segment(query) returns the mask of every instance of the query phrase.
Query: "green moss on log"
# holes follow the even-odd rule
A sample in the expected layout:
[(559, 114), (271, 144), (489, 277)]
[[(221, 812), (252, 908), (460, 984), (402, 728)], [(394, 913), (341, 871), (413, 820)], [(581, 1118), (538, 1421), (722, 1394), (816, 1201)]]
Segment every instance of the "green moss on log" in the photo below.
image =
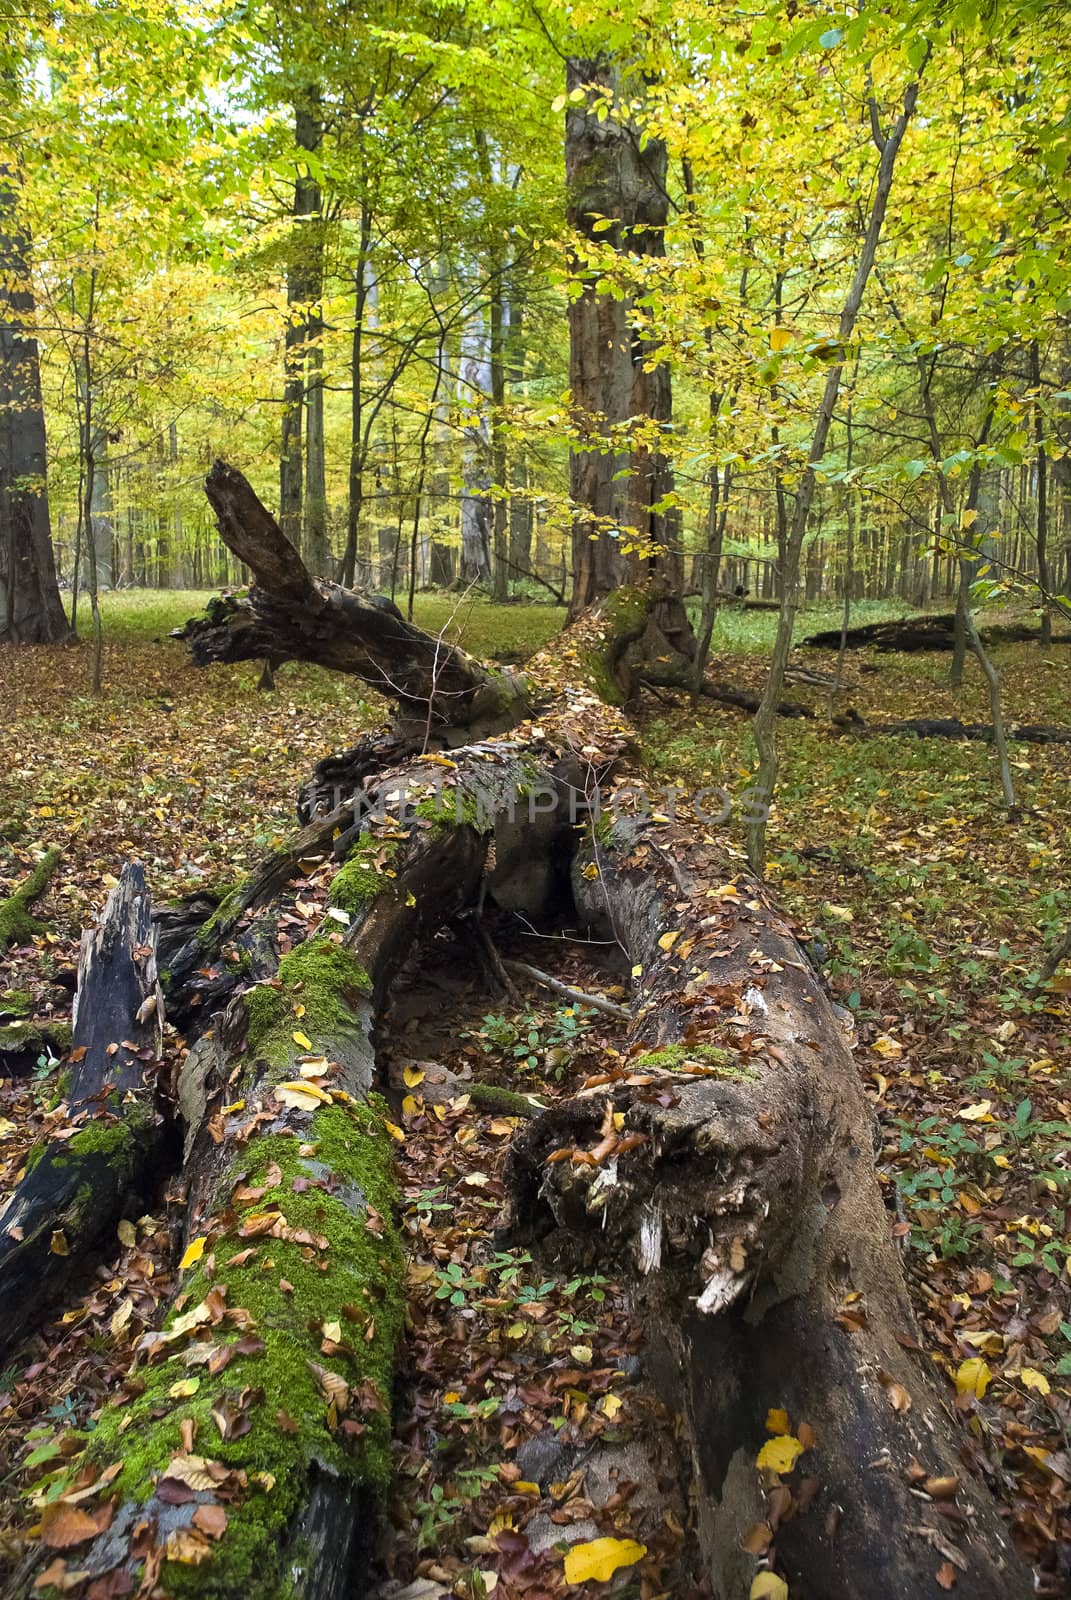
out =
[(741, 1079), (753, 1079), (757, 1074), (741, 1065), (735, 1051), (708, 1044), (675, 1044), (644, 1053), (630, 1059), (629, 1066), (634, 1071), (679, 1070), (689, 1062), (697, 1062), (710, 1069), (716, 1069), (717, 1075)]
[(353, 918), (360, 917), (378, 896), (389, 890), (396, 881), (396, 872), (392, 863), (397, 859), (400, 841), (385, 841), (372, 837), (363, 837), (356, 842), (332, 882), (329, 896), (332, 904), (345, 911)]
[[(171, 1596), (212, 1594), (218, 1600), (277, 1600), (294, 1565), (294, 1550), (282, 1555), (290, 1530), (306, 1504), (311, 1474), (326, 1469), (372, 1500), (384, 1495), (391, 1473), (390, 1394), (404, 1311), (404, 1259), (393, 1221), (397, 1200), (392, 1157), (380, 1101), (323, 1106), (312, 1115), (304, 1135), (267, 1134), (254, 1139), (228, 1178), (266, 1191), (255, 1200), (228, 1206), (224, 1225), (210, 1235), (205, 1254), (183, 1277), (181, 1306), (187, 1315), (216, 1290), (229, 1311), (246, 1314), (213, 1326), (206, 1313), (189, 1334), (164, 1347), (164, 1358), (141, 1370), (142, 1393), (103, 1409), (89, 1447), (93, 1460), (124, 1463), (112, 1492), (141, 1504), (149, 1499), (172, 1458), (183, 1451), (183, 1425), (194, 1425), (196, 1453), (247, 1473), (248, 1487), (237, 1501), (227, 1501), (227, 1531), (200, 1568), (165, 1561), (162, 1587)], [(235, 1354), (214, 1378), (203, 1364), (186, 1366), (189, 1340), (231, 1347), (250, 1337), (264, 1343)], [(212, 1410), (250, 1390), (249, 1432), (226, 1440)], [(351, 1397), (347, 1407), (332, 1407), (310, 1362), (345, 1380)], [(280, 1237), (242, 1230), (252, 1215), (277, 1215)], [(165, 1333), (182, 1313), (172, 1312)]]
[(0, 903), (0, 951), (15, 943), (29, 943), (45, 926), (29, 914), (29, 908), (43, 892), (61, 859), (62, 852), (56, 847), (47, 851), (26, 879), (14, 893)]

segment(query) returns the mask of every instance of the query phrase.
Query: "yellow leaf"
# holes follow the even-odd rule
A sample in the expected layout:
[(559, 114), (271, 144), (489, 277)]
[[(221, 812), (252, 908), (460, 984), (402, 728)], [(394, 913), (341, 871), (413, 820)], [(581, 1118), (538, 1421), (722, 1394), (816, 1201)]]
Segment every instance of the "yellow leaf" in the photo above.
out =
[(617, 1570), (637, 1564), (647, 1552), (646, 1547), (630, 1539), (602, 1538), (573, 1546), (565, 1557), (564, 1568), (565, 1581), (570, 1584), (580, 1584), (588, 1581), (607, 1582)]
[(64, 1233), (60, 1230), (56, 1230), (52, 1232), (50, 1243), (50, 1252), (62, 1256), (68, 1256), (70, 1253), (69, 1246)]
[(622, 1407), (623, 1403), (616, 1395), (608, 1394), (603, 1397), (600, 1409), (610, 1420), (614, 1420)]
[(992, 1377), (992, 1372), (985, 1360), (979, 1357), (973, 1357), (964, 1361), (958, 1369), (955, 1380), (957, 1391), (960, 1395), (973, 1395), (979, 1399), (983, 1397)]
[(123, 1219), (119, 1223), (117, 1229), (118, 1238), (124, 1247), (131, 1248), (136, 1244), (136, 1231), (132, 1222), (127, 1219)]
[(425, 1079), (425, 1073), (423, 1069), (410, 1065), (403, 1068), (403, 1079), (407, 1088), (414, 1089)]
[(770, 1439), (760, 1450), (756, 1463), (759, 1468), (768, 1468), (780, 1474), (786, 1474), (792, 1471), (799, 1456), (803, 1451), (803, 1444), (791, 1434)]
[(200, 1260), (203, 1256), (206, 1244), (206, 1237), (201, 1237), (191, 1241), (187, 1247), (180, 1261), (180, 1270), (185, 1270)]
[(768, 1432), (774, 1435), (789, 1435), (791, 1431), (788, 1414), (785, 1409), (769, 1409), (765, 1425)]
[(392, 1138), (399, 1142), (404, 1142), (405, 1138), (404, 1132), (401, 1128), (389, 1121), (385, 1121), (384, 1126)]
[(781, 325), (777, 325), (770, 332), (770, 347), (775, 352), (780, 352), (786, 349), (791, 344), (793, 336), (791, 329)]
[(668, 952), (672, 949), (673, 945), (679, 936), (680, 930), (665, 932), (658, 940), (659, 947), (664, 951)]
[(1020, 1380), (1025, 1387), (1044, 1395), (1049, 1394), (1051, 1386), (1045, 1375), (1036, 1369), (1026, 1368), (1019, 1373)]
[(889, 1059), (900, 1057), (903, 1053), (903, 1046), (899, 1041), (888, 1035), (881, 1035), (874, 1042), (872, 1048), (880, 1055)]
[(455, 1404), (461, 1401), (463, 1395), (458, 1391), (448, 1391), (444, 1394), (443, 1399), (445, 1404)]
[(786, 1582), (774, 1573), (766, 1571), (758, 1574), (754, 1579), (749, 1590), (749, 1600), (788, 1600), (789, 1591)]
[(182, 1399), (189, 1398), (196, 1394), (200, 1386), (200, 1378), (191, 1378), (182, 1380), (171, 1385), (168, 1391), (169, 1397), (173, 1399)]
[(225, 1116), (232, 1115), (244, 1110), (246, 1101), (243, 1099), (238, 1100), (221, 1108), (221, 1115)]
[(642, 965), (634, 965), (631, 970), (631, 975), (635, 980), (641, 977), (643, 973), (643, 969)]
[(577, 1344), (570, 1347), (570, 1353), (572, 1357), (577, 1364), (583, 1366), (587, 1366), (591, 1365), (593, 1358), (592, 1348), (588, 1345), (581, 1344)]
[(293, 1041), (305, 1050), (310, 1050), (313, 1048), (311, 1039), (304, 1033), (300, 1031), (295, 1031), (292, 1035)]
[(593, 863), (589, 863), (583, 870), (582, 876), (588, 880), (595, 880), (599, 877), (598, 867)]
[(325, 1337), (336, 1344), (341, 1342), (342, 1338), (342, 1331), (340, 1321), (336, 1320), (322, 1323), (322, 1330)]
[(317, 1103), (332, 1104), (331, 1095), (309, 1081), (291, 1081), (277, 1084), (274, 1091), (277, 1099), (283, 1104), (289, 1107), (305, 1110), (314, 1110)]
[(961, 528), (968, 529), (974, 526), (978, 519), (979, 511), (977, 508), (972, 508), (963, 510), (961, 517)]
[(404, 1117), (409, 1117), (417, 1115), (421, 1108), (421, 1102), (414, 1096), (410, 1094), (403, 1097), (401, 1109)]
[(971, 1122), (991, 1121), (995, 1119), (990, 1115), (992, 1108), (992, 1101), (987, 1099), (970, 1105), (959, 1112), (960, 1119)]

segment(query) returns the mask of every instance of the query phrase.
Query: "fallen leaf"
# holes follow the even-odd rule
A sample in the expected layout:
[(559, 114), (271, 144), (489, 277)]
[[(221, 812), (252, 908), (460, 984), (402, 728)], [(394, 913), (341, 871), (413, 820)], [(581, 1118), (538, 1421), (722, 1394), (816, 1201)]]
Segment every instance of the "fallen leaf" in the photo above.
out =
[(590, 1542), (574, 1545), (565, 1556), (564, 1569), (565, 1581), (570, 1584), (580, 1584), (588, 1581), (607, 1582), (617, 1570), (635, 1565), (647, 1554), (647, 1547), (630, 1539), (600, 1538)]
[(962, 1396), (972, 1395), (979, 1399), (983, 1397), (992, 1378), (992, 1372), (985, 1360), (977, 1356), (964, 1361), (958, 1369), (955, 1380), (957, 1392)]
[(203, 1256), (206, 1244), (206, 1237), (200, 1237), (191, 1241), (184, 1252), (179, 1265), (181, 1270), (185, 1270), (200, 1260)]
[(760, 1450), (756, 1463), (759, 1468), (767, 1468), (782, 1475), (792, 1471), (799, 1456), (803, 1451), (803, 1446), (798, 1439), (790, 1435), (770, 1439)]
[(774, 1573), (768, 1571), (757, 1574), (753, 1580), (749, 1590), (749, 1600), (788, 1600), (789, 1593), (787, 1585), (784, 1580)]
[(99, 1533), (97, 1522), (92, 1516), (76, 1507), (57, 1501), (45, 1507), (40, 1519), (40, 1536), (43, 1543), (51, 1549), (67, 1549), (84, 1542)]

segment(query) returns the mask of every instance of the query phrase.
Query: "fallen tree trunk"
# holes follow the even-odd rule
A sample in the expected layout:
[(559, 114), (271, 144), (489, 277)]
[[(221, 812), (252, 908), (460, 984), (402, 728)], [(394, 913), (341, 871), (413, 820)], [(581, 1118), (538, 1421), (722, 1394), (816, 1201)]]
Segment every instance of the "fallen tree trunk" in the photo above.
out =
[[(474, 902), (485, 879), (510, 894), (510, 842), (518, 790), (558, 776), (513, 744), (464, 755), (444, 786), (442, 765), (412, 763), (380, 775), (381, 822), (351, 852), (331, 886), (334, 910), (321, 931), (283, 957), (276, 976), (243, 991), (191, 1051), (180, 1077), (179, 1096), (187, 1131), (183, 1171), (189, 1194), (180, 1293), (160, 1329), (142, 1340), (142, 1358), (115, 1404), (102, 1411), (73, 1490), (87, 1518), (85, 1548), (51, 1576), (67, 1585), (75, 1571), (124, 1593), (138, 1572), (145, 1591), (203, 1593), (219, 1600), (277, 1597), (288, 1582), (302, 1597), (337, 1600), (369, 1590), (390, 1467), (390, 1398), (404, 1306), (404, 1272), (394, 1210), (392, 1127), (377, 1096), (373, 1026), (392, 977), (415, 943)], [(569, 821), (554, 817), (557, 836)]]
[(186, 625), (195, 664), (267, 658), (276, 664), (297, 658), (355, 676), (396, 702), (413, 739), (426, 738), (445, 726), (455, 731), (458, 744), (504, 730), (520, 719), (526, 703), (526, 684), (520, 675), (483, 668), (445, 638), (432, 636), (406, 621), (392, 602), (311, 578), (297, 554), (241, 473), (217, 460), (205, 483), (224, 543), (254, 572), (256, 582), (245, 599), (235, 600), (204, 622)]
[[(882, 653), (895, 652), (945, 651), (954, 649), (955, 629), (954, 613), (910, 617), (898, 620), (866, 624), (850, 628), (843, 635), (840, 629), (818, 632), (800, 641), (805, 648), (838, 650), (842, 647), (849, 649), (874, 648)], [(1024, 624), (992, 624), (979, 630), (984, 644), (1040, 641), (1040, 630)], [(1052, 638), (1052, 644), (1071, 644), (1071, 633)]]
[(591, 1082), (580, 1096), (537, 1115), (515, 1140), (509, 1173), (514, 1239), (553, 1244), (618, 1272), (631, 1263), (651, 1326), (650, 1360), (688, 1424), (699, 1488), (701, 1535), (713, 1593), (746, 1595), (761, 1560), (784, 1576), (800, 1600), (929, 1600), (943, 1562), (974, 1600), (1011, 1600), (1032, 1590), (986, 1495), (962, 1470), (969, 1446), (927, 1370), (908, 1353), (916, 1345), (903, 1279), (873, 1165), (871, 1115), (830, 1006), (788, 931), (753, 883), (718, 890), (733, 869), (703, 830), (668, 825), (622, 834), (578, 860), (573, 881), (577, 904), (596, 936), (617, 938), (639, 976), (629, 1056)]
[(73, 1016), (72, 1046), (64, 1095), (68, 1114), (62, 1130), (36, 1151), (0, 1220), (0, 1301), (6, 1308), (0, 1327), (0, 1356), (26, 1335), (96, 1249), (110, 1238), (123, 1212), (145, 1194), (145, 1179), (166, 1134), (154, 1104), (152, 1070), (160, 1055), (162, 1015), (147, 888), (141, 866), (126, 865), (97, 926), (83, 936)]
[[(140, 1585), (225, 1600), (293, 1591), (322, 1600), (367, 1593), (370, 1533), (387, 1471), (389, 1377), (401, 1313), (398, 1250), (390, 1202), (389, 1130), (373, 1098), (372, 1024), (392, 973), (415, 937), (485, 893), (532, 916), (555, 906), (621, 945), (637, 978), (630, 1059), (616, 1062), (577, 1099), (537, 1115), (519, 1137), (510, 1170), (516, 1233), (637, 1264), (669, 1387), (693, 1439), (706, 1563), (718, 1594), (744, 1593), (761, 1550), (807, 1600), (922, 1600), (943, 1562), (968, 1573), (976, 1600), (1016, 1600), (1030, 1591), (985, 1493), (958, 1466), (966, 1444), (900, 1340), (912, 1342), (909, 1308), (872, 1161), (868, 1108), (828, 1005), (792, 939), (753, 886), (726, 892), (727, 861), (704, 825), (606, 838), (575, 859), (576, 811), (628, 746), (629, 726), (595, 697), (626, 703), (643, 673), (648, 645), (674, 639), (652, 619), (656, 597), (622, 590), (533, 663), (533, 675), (555, 693), (538, 726), (444, 757), (406, 760), (407, 750), (457, 736), (433, 672), (406, 676), (429, 643), (377, 641), (379, 679), (402, 704), (411, 729), (393, 734), (397, 766), (382, 768), (368, 742), (308, 799), (321, 847), (347, 833), (346, 804), (358, 833), (331, 895), (349, 924), (286, 955), (276, 975), (236, 997), (191, 1053), (179, 1086), (189, 1128), (185, 1170), (191, 1198), (180, 1294), (117, 1405), (104, 1409), (73, 1487), (51, 1494), (50, 1517), (77, 1510), (90, 1524), (79, 1551), (50, 1575), (63, 1588), (81, 1571), (102, 1595)], [(249, 610), (284, 624), (310, 660), (342, 636), (331, 586), (313, 585), (261, 508), (236, 528), (242, 496), (218, 507), (224, 539), (254, 567), (260, 533), (276, 548), (273, 594)], [(764, 1453), (768, 1412), (781, 1410), (797, 1432)]]

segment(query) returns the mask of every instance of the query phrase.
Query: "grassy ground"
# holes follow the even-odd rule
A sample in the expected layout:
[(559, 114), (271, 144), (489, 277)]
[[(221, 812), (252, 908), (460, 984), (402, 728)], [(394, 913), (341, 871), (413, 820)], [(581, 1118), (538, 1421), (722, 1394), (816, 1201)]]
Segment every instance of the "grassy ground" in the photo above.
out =
[[(1041, 1593), (1059, 1594), (1057, 1542), (1067, 1534), (1071, 1427), (1071, 979), (1041, 990), (1034, 981), (1043, 949), (1071, 919), (1071, 746), (1012, 745), (1020, 816), (1008, 819), (989, 746), (940, 740), (836, 737), (823, 723), (781, 722), (782, 778), (770, 829), (771, 878), (856, 1026), (858, 1064), (881, 1126), (883, 1171), (928, 1352), (952, 1376), (980, 1352), (993, 1382), (971, 1425), (997, 1466), (1001, 1497), (1026, 1549), (1046, 1573)], [(0, 718), (11, 752), (0, 772), (0, 895), (49, 844), (64, 848), (65, 864), (41, 905), (49, 936), (0, 963), (0, 991), (30, 990), (43, 1009), (59, 1003), (48, 974), (74, 957), (77, 935), (127, 856), (144, 859), (158, 899), (238, 874), (292, 826), (294, 793), (317, 759), (385, 718), (386, 706), (354, 684), (303, 665), (283, 667), (275, 694), (256, 691), (257, 665), (196, 671), (168, 631), (202, 606), (203, 594), (105, 595), (104, 695), (89, 695), (89, 646), (4, 652), (0, 661)], [(724, 786), (734, 801), (726, 836), (732, 850), (743, 847), (740, 798), (753, 772), (746, 717), (725, 707), (647, 700), (642, 709), (644, 752), (653, 780), (682, 787)], [(987, 721), (984, 686), (972, 662), (960, 692), (946, 688), (947, 656), (848, 656), (846, 698), (868, 721), (934, 715)], [(559, 609), (421, 597), (416, 620), (437, 631), (447, 625), (475, 655), (528, 655), (561, 625)], [(1009, 719), (1071, 724), (1071, 649), (1016, 645), (997, 648)], [(759, 688), (776, 620), (772, 612), (725, 613), (714, 641), (716, 676)], [(48, 1097), (47, 1061), (40, 1079), (5, 1093), (0, 1116), (32, 1120)], [(835, 608), (805, 612), (799, 632), (837, 625)], [(791, 695), (824, 710), (825, 691), (792, 686)], [(902, 606), (861, 607), (857, 621), (903, 613)], [(808, 664), (828, 668), (832, 658), (801, 651)], [(0, 1430), (9, 1427), (0, 1379)]]

